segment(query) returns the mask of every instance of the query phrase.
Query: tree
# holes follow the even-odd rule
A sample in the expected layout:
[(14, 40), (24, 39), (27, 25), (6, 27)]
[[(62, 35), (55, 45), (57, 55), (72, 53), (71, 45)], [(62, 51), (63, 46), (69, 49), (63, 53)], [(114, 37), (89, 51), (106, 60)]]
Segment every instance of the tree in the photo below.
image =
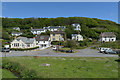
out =
[(72, 51), (76, 46), (76, 41), (74, 40), (68, 40), (64, 42), (64, 47), (67, 47), (71, 49)]

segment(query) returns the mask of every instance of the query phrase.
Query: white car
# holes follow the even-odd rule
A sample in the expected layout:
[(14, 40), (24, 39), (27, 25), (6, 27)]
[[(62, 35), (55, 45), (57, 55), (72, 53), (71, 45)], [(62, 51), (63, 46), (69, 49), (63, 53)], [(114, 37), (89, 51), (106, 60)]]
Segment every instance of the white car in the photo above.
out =
[(102, 53), (106, 51), (106, 50), (110, 50), (110, 48), (99, 48), (100, 53)]
[(52, 46), (54, 47), (51, 49), (56, 50), (57, 49), (56, 46)]

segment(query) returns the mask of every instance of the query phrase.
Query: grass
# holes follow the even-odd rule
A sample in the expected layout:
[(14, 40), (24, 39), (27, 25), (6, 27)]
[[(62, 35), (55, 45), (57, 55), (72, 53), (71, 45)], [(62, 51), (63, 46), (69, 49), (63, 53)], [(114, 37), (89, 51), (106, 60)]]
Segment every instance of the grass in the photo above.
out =
[[(3, 58), (3, 62), (5, 60), (10, 61), (17, 62), (21, 64), (21, 66), (25, 66), (27, 69), (31, 69), (36, 71), (40, 79), (41, 78), (117, 78), (118, 76), (118, 62), (116, 62), (117, 58), (111, 58), (103, 57), (105, 58), (100, 57), (102, 58), (79, 57), (37, 57), (39, 58), (33, 57), (6, 57), (8, 58)], [(50, 66), (44, 66), (42, 65), (46, 63), (46, 64), (50, 64)], [(4, 72), (3, 76), (6, 77), (5, 75), (6, 75)]]
[(13, 73), (8, 70), (4, 69), (2, 69), (2, 78), (17, 78)]

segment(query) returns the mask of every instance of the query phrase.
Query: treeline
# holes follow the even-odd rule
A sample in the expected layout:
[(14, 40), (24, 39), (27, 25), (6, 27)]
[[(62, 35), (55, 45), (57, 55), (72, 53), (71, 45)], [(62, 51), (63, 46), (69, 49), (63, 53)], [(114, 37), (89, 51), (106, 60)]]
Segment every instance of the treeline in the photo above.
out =
[(20, 27), (24, 32), (25, 33), (29, 31), (30, 31), (31, 27), (36, 28), (41, 28), (49, 26), (67, 26), (67, 28), (66, 32), (68, 33), (67, 36), (69, 39), (70, 35), (70, 34), (75, 33), (77, 32), (75, 31), (71, 31), (74, 30), (70, 28), (70, 25), (74, 23), (79, 23), (81, 25), (81, 29), (82, 29), (81, 33), (85, 38), (87, 37), (88, 39), (88, 37), (96, 39), (98, 39), (100, 33), (103, 32), (116, 32), (114, 33), (118, 36), (120, 34), (118, 30), (119, 23), (118, 25), (117, 23), (107, 20), (103, 20), (95, 18), (78, 17), (69, 17), (67, 18), (63, 17), (60, 17), (56, 18), (23, 18), (25, 19), (17, 18), (2, 18), (2, 23), (3, 29), (7, 29), (6, 30), (9, 34), (11, 30), (9, 29), (15, 27)]

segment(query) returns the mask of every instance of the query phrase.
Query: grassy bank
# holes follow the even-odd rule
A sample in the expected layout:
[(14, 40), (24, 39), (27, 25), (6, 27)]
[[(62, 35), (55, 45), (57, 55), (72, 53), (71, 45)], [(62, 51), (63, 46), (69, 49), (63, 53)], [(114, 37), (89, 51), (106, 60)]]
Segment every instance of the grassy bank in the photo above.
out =
[[(9, 61), (13, 62), (17, 62), (18, 63), (22, 66), (24, 66), (27, 68), (25, 69), (31, 70), (35, 70), (35, 73), (36, 71), (38, 77), (41, 78), (117, 78), (118, 76), (118, 62), (116, 62), (117, 58), (101, 58), (79, 57), (9, 57), (7, 58), (3, 58), (3, 62), (4, 64), (4, 60), (9, 62)], [(43, 64), (50, 64), (50, 66), (43, 66)], [(5, 77), (5, 74), (2, 75)]]

